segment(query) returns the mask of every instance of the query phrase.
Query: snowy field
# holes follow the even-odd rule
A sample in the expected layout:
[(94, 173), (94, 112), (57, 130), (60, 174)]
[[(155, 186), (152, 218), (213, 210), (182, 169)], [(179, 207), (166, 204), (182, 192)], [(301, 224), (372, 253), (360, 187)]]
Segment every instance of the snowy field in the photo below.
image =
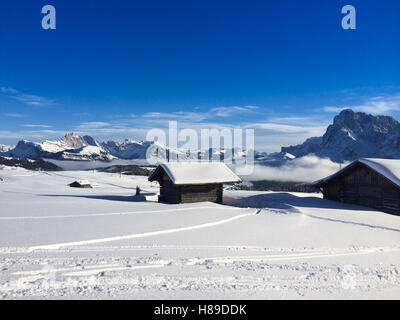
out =
[[(158, 185), (147, 182), (147, 177), (129, 176), (88, 171), (34, 172), (21, 169), (3, 168), (0, 172), (0, 299), (56, 298), (93, 299), (109, 298), (128, 299), (380, 299), (400, 299), (400, 217), (370, 210), (365, 208), (323, 200), (320, 195), (278, 192), (224, 191), (224, 205), (209, 203), (170, 205), (147, 201), (133, 196), (137, 185), (148, 192), (158, 192)], [(92, 189), (69, 188), (68, 184), (76, 180), (88, 180), (99, 186)]]

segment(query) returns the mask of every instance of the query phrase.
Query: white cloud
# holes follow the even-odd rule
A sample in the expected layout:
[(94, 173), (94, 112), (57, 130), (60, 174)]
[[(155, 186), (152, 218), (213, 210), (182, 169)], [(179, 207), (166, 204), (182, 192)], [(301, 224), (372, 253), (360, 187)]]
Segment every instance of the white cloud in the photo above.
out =
[(180, 111), (176, 111), (178, 112), (165, 113), (155, 112), (149, 112), (142, 115), (143, 118), (161, 119), (180, 120), (201, 121), (207, 118), (209, 116), (205, 113), (189, 112)]
[(1, 92), (5, 94), (14, 94), (18, 93), (18, 91), (12, 88), (1, 87), (0, 89), (0, 93)]
[(254, 106), (243, 106), (245, 107), (237, 106), (229, 106), (227, 107), (219, 107), (213, 108), (210, 110), (210, 114), (214, 116), (221, 117), (229, 117), (239, 113), (251, 113), (260, 107)]
[(311, 129), (307, 127), (289, 125), (276, 123), (255, 123), (247, 126), (248, 127), (256, 128), (260, 129), (277, 132), (288, 133), (302, 133), (307, 132)]
[(5, 113), (4, 115), (8, 117), (18, 118), (22, 118), (26, 116), (24, 114), (14, 113)]
[(260, 151), (273, 152), (281, 151), (280, 150), (282, 146), (294, 145), (302, 143), (308, 138), (318, 136), (322, 136), (325, 132), (329, 122), (320, 120), (319, 122), (314, 123), (309, 120), (308, 124), (305, 120), (303, 126), (268, 122), (262, 123), (246, 124), (245, 128), (254, 129), (255, 131), (255, 142), (256, 150)]
[(142, 115), (143, 118), (164, 119), (182, 120), (193, 121), (202, 121), (206, 119), (212, 119), (216, 117), (224, 118), (232, 116), (236, 114), (253, 113), (260, 107), (254, 106), (230, 106), (226, 107), (218, 107), (212, 108), (206, 112), (194, 112), (180, 111), (167, 113), (157, 112), (149, 112)]
[(89, 113), (85, 112), (76, 112), (78, 113), (73, 113), (70, 115), (79, 117), (83, 116), (86, 116), (91, 115)]
[(281, 166), (277, 167), (273, 167), (260, 165), (256, 165), (252, 174), (248, 176), (244, 177), (247, 181), (269, 180), (301, 182), (312, 182), (328, 176), (334, 173), (340, 169), (340, 165), (328, 159), (318, 157), (314, 155), (310, 155), (292, 160)]
[(363, 112), (373, 114), (386, 114), (392, 111), (400, 111), (400, 95), (395, 95), (391, 96), (378, 96), (367, 99), (364, 103), (356, 105), (348, 105), (340, 107), (334, 106), (327, 106), (322, 108), (324, 112), (336, 113), (340, 112), (346, 109), (351, 109), (358, 112)]
[(30, 128), (51, 128), (53, 127), (49, 125), (39, 124), (23, 124), (20, 126)]
[(51, 138), (58, 138), (64, 135), (66, 131), (52, 130), (43, 130), (21, 131), (11, 131), (4, 130), (0, 131), (0, 138), (3, 139), (13, 139), (11, 140), (19, 139), (17, 140), (26, 139), (31, 139), (36, 141), (40, 141)]
[(0, 87), (0, 91), (1, 93), (9, 97), (27, 105), (34, 106), (46, 106), (54, 104), (55, 101), (51, 99), (44, 97), (28, 94), (23, 93), (13, 88)]
[(144, 139), (148, 131), (155, 128), (163, 130), (168, 138), (168, 129), (169, 121), (174, 120), (178, 121), (178, 131), (184, 129), (193, 129), (197, 131), (200, 138), (200, 130), (203, 129), (243, 129), (243, 134), (245, 134), (245, 129), (255, 129), (255, 145), (257, 150), (271, 152), (279, 151), (282, 146), (297, 144), (304, 142), (304, 140), (312, 136), (319, 136), (324, 133), (328, 124), (317, 119), (302, 117), (279, 118), (282, 121), (302, 123), (302, 125), (266, 122), (264, 123), (251, 123), (247, 122), (231, 123), (219, 123), (215, 116), (211, 119), (215, 121), (204, 121), (204, 117), (195, 117), (189, 112), (174, 112), (167, 114), (156, 112), (149, 112), (136, 118), (126, 117), (108, 122), (84, 122), (74, 127), (72, 131), (77, 131), (78, 133), (91, 135), (95, 137), (106, 137), (106, 139), (113, 139), (122, 140), (126, 138), (137, 139)]
[(311, 120), (314, 124), (315, 121), (316, 120), (308, 117), (296, 117), (292, 116), (294, 117), (273, 117), (268, 119), (268, 121), (276, 123), (280, 123), (291, 124), (300, 122), (305, 123), (309, 123)]
[(110, 126), (110, 123), (106, 122), (85, 122), (75, 127), (75, 128), (79, 130), (94, 129), (102, 128)]

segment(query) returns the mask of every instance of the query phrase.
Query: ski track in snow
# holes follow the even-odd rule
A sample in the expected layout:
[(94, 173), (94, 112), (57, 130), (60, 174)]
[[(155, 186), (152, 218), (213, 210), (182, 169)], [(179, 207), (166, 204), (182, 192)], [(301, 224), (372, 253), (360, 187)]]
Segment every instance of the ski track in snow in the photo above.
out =
[[(260, 255), (217, 256), (202, 258), (178, 258), (164, 260), (157, 257), (146, 256), (140, 257), (130, 255), (126, 257), (112, 256), (100, 256), (87, 258), (74, 256), (70, 257), (47, 256), (45, 262), (38, 256), (14, 260), (13, 269), (22, 263), (25, 268), (21, 271), (11, 272), (6, 283), (0, 283), (0, 296), (21, 297), (37, 296), (45, 298), (49, 296), (72, 296), (98, 298), (100, 293), (108, 297), (118, 297), (119, 294), (140, 295), (147, 291), (156, 290), (160, 295), (164, 291), (171, 299), (171, 294), (178, 292), (182, 294), (193, 292), (200, 294), (204, 289), (225, 294), (245, 292), (245, 297), (249, 298), (253, 293), (269, 296), (276, 294), (285, 297), (289, 292), (303, 298), (305, 293), (315, 293), (319, 297), (324, 292), (334, 293), (341, 297), (343, 293), (350, 293), (356, 289), (362, 291), (377, 290), (387, 288), (398, 290), (400, 278), (399, 269), (395, 265), (372, 268), (352, 265), (348, 266), (327, 265), (321, 262), (310, 263), (301, 259), (327, 257), (336, 257), (342, 255), (372, 254), (382, 252), (399, 251), (399, 247), (388, 248), (376, 247), (359, 249), (341, 248), (314, 249), (319, 252), (272, 254)], [(150, 271), (166, 267), (165, 271), (154, 273)], [(25, 270), (28, 265), (37, 270)], [(197, 275), (199, 271), (203, 272), (201, 276)], [(211, 298), (205, 293), (204, 298)], [(215, 270), (211, 275), (210, 270)]]
[[(60, 273), (66, 276), (88, 276), (97, 275), (101, 272), (109, 272), (129, 270), (134, 270), (158, 268), (166, 267), (174, 264), (178, 264), (182, 266), (209, 265), (223, 265), (234, 264), (240, 262), (262, 262), (300, 260), (314, 258), (332, 258), (342, 256), (351, 256), (400, 251), (400, 247), (385, 248), (381, 247), (375, 248), (363, 248), (354, 250), (345, 248), (331, 249), (316, 249), (317, 252), (293, 253), (258, 255), (244, 255), (222, 256), (213, 256), (198, 258), (167, 260), (163, 260), (147, 261), (147, 264), (140, 263), (135, 265), (122, 265), (119, 263), (102, 263), (93, 265), (62, 267), (64, 268), (44, 268), (37, 270), (28, 270), (13, 272), (12, 275), (17, 276), (26, 276), (30, 277), (48, 274), (50, 271), (54, 273)], [(180, 246), (174, 248), (182, 249)]]
[(375, 229), (379, 229), (383, 230), (396, 232), (400, 232), (400, 230), (398, 229), (387, 227), (369, 224), (358, 222), (349, 221), (338, 219), (331, 218), (325, 217), (321, 217), (314, 215), (302, 212), (302, 214), (314, 219), (318, 219), (332, 222), (336, 222), (340, 223), (356, 225), (370, 228)]
[[(375, 229), (379, 229), (387, 231), (396, 232), (400, 232), (400, 230), (399, 229), (382, 226), (370, 224), (359, 222), (340, 219), (336, 219), (327, 217), (322, 217), (318, 216), (308, 213), (304, 212), (301, 207), (292, 207), (297, 210), (297, 213), (299, 213), (305, 216), (309, 217), (313, 219), (317, 219), (331, 222), (347, 224), (355, 225)], [(261, 211), (273, 212), (274, 213), (278, 211), (279, 213), (280, 209), (277, 210), (265, 207), (258, 210), (258, 214)]]
[(103, 264), (97, 265), (75, 266), (68, 268), (52, 268), (50, 269), (46, 268), (38, 270), (20, 271), (12, 273), (12, 275), (19, 276), (28, 276), (28, 277), (44, 275), (48, 274), (49, 272), (56, 273), (60, 273), (66, 276), (76, 276), (80, 277), (97, 275), (102, 272), (109, 272), (129, 270), (133, 270), (150, 269), (163, 267), (171, 262), (169, 261), (156, 261), (155, 263), (143, 265), (138, 265), (134, 266), (128, 265), (123, 266), (120, 264)]
[(243, 214), (233, 217), (213, 222), (196, 225), (170, 229), (148, 232), (143, 233), (120, 236), (88, 240), (61, 243), (55, 244), (35, 246), (29, 248), (29, 252), (36, 250), (56, 250), (62, 247), (67, 247), (84, 245), (116, 241), (154, 236), (162, 235), (166, 234), (179, 232), (211, 227), (231, 222), (235, 220), (250, 216), (257, 214), (258, 210), (256, 212)]
[(235, 210), (239, 210), (242, 208), (233, 208), (213, 206), (205, 206), (201, 207), (192, 207), (172, 209), (152, 210), (136, 211), (120, 212), (104, 213), (82, 214), (61, 215), (43, 216), (29, 216), (9, 217), (11, 216), (4, 217), (0, 217), (0, 220), (16, 220), (37, 219), (50, 219), (71, 218), (90, 217), (103, 216), (124, 215), (139, 214), (143, 213), (147, 214), (156, 213), (172, 212), (202, 209), (231, 210), (231, 209)]
[(64, 276), (93, 276), (97, 275), (102, 272), (109, 272), (120, 271), (129, 270), (148, 269), (159, 268), (165, 266), (162, 264), (158, 265), (154, 264), (154, 265), (133, 266), (117, 267), (105, 268), (101, 268), (93, 270), (85, 270), (81, 271), (71, 272), (64, 273)]
[(238, 261), (276, 261), (297, 260), (315, 258), (327, 258), (343, 256), (349, 256), (370, 254), (374, 253), (383, 252), (389, 252), (400, 251), (400, 248), (383, 248), (370, 248), (360, 249), (355, 251), (343, 250), (336, 251), (334, 250), (330, 250), (320, 251), (316, 253), (283, 254), (277, 255), (267, 255), (245, 256), (227, 256), (217, 257), (199, 258), (195, 258), (190, 260), (190, 264), (199, 264), (207, 262), (207, 261), (215, 263), (232, 263)]

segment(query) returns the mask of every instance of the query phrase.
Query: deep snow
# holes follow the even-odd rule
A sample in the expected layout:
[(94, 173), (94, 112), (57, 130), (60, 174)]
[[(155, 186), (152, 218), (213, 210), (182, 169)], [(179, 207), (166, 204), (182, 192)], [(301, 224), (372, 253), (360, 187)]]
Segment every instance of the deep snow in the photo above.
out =
[[(289, 298), (299, 299), (372, 298), (400, 299), (400, 217), (355, 206), (324, 200), (317, 194), (272, 192), (225, 191), (225, 205), (206, 203), (171, 205), (145, 201), (143, 197), (133, 197), (137, 184), (148, 194), (158, 192), (158, 185), (147, 181), (147, 177), (129, 176), (89, 171), (35, 172), (14, 168), (4, 168), (0, 173), (0, 284), (0, 297), (7, 299), (22, 298), (168, 298), (176, 299)], [(67, 184), (77, 180), (88, 180), (98, 184), (99, 188), (89, 189), (70, 188)]]

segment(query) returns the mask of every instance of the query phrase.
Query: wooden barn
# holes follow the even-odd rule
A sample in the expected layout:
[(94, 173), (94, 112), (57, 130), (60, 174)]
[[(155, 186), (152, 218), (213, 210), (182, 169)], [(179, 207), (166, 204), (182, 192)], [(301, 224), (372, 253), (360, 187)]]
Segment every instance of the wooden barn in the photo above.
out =
[(92, 186), (90, 182), (85, 180), (78, 180), (80, 181), (75, 181), (69, 184), (70, 187), (83, 188), (92, 188)]
[(222, 203), (223, 195), (223, 184), (240, 182), (243, 181), (223, 163), (181, 163), (170, 163), (160, 164), (152, 173), (148, 179), (150, 181), (158, 181), (160, 185), (160, 192), (159, 201), (173, 203), (189, 203), (206, 201)]
[(322, 192), (325, 199), (360, 205), (369, 207), (393, 214), (400, 215), (400, 160), (384, 159), (361, 159), (353, 162), (344, 168), (332, 175), (315, 183), (315, 186), (319, 187)]

